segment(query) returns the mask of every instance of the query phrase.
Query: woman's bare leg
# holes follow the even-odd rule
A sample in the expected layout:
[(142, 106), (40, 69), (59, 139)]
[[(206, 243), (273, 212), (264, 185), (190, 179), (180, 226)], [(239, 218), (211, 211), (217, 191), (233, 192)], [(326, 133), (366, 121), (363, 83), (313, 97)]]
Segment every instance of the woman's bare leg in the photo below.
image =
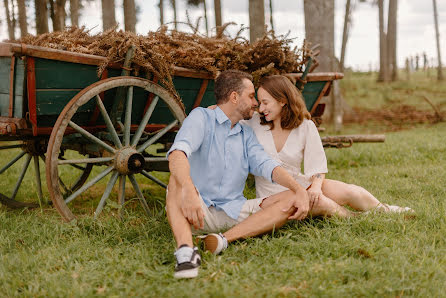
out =
[(331, 199), (338, 204), (342, 206), (347, 205), (356, 210), (361, 211), (365, 211), (373, 209), (377, 207), (380, 203), (380, 201), (364, 188), (353, 184), (348, 184), (337, 180), (325, 179), (322, 185), (322, 193)]

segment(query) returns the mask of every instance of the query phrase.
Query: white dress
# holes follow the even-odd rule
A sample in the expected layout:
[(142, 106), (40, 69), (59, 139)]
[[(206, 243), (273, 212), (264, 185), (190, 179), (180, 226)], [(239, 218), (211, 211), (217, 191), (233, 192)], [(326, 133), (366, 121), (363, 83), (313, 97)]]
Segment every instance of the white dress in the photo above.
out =
[[(290, 133), (280, 152), (277, 152), (269, 125), (260, 125), (260, 115), (255, 112), (251, 120), (241, 121), (241, 124), (250, 126), (254, 131), (259, 142), (270, 156), (281, 164), (296, 180), (300, 184), (306, 189), (311, 185), (311, 177), (317, 173), (328, 173), (327, 165), (327, 161), (320, 137), (315, 124), (310, 120), (305, 119), (299, 127), (293, 129)], [(276, 183), (270, 183), (266, 178), (255, 176), (256, 194), (257, 198), (266, 197), (286, 190), (288, 189)], [(302, 174), (301, 169), (302, 160), (304, 168), (304, 174)]]

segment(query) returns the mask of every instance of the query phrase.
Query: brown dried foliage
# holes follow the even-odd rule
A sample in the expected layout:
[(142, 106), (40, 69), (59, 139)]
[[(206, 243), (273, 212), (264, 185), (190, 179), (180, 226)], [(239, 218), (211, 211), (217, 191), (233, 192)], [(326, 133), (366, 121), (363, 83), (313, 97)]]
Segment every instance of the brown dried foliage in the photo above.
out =
[(133, 46), (135, 50), (132, 62), (134, 68), (140, 68), (157, 77), (160, 81), (175, 97), (179, 99), (172, 81), (173, 66), (185, 67), (190, 69), (207, 71), (216, 76), (220, 70), (236, 69), (252, 73), (255, 84), (262, 76), (294, 72), (302, 72), (304, 63), (311, 53), (306, 44), (300, 49), (290, 47), (291, 40), (286, 36), (274, 37), (271, 32), (263, 38), (252, 44), (239, 36), (245, 28), (241, 28), (236, 37), (232, 38), (223, 34), (224, 29), (231, 24), (226, 24), (219, 29), (216, 37), (207, 37), (196, 34), (174, 31), (168, 31), (166, 27), (161, 27), (157, 32), (150, 32), (145, 36), (113, 29), (92, 36), (86, 28), (69, 28), (64, 31), (48, 33), (37, 36), (28, 35), (20, 40), (22, 43), (87, 54), (102, 56), (107, 58), (106, 62), (98, 67), (98, 76), (102, 73), (109, 63), (122, 63), (129, 48)]

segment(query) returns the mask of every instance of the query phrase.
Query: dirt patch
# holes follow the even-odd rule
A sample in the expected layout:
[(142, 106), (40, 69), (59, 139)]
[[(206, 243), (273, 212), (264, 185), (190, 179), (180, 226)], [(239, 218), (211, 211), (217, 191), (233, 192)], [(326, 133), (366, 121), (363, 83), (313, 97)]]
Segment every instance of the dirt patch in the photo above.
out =
[[(354, 123), (363, 124), (371, 122), (378, 122), (388, 126), (390, 130), (397, 130), (408, 125), (427, 123), (436, 123), (441, 121), (435, 111), (423, 110), (418, 110), (415, 106), (407, 105), (397, 105), (399, 106), (386, 107), (381, 109), (373, 110), (356, 107), (352, 108), (352, 111), (344, 116), (344, 123)], [(446, 113), (441, 111), (441, 117), (446, 118)]]

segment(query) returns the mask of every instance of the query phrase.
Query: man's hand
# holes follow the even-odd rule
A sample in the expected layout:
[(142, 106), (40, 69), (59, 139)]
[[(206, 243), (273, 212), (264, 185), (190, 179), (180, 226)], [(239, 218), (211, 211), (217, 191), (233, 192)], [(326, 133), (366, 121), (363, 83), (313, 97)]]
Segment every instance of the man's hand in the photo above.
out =
[(204, 214), (202, 209), (201, 204), (197, 191), (193, 185), (189, 186), (183, 187), (182, 194), (181, 208), (182, 212), (185, 217), (189, 222), (189, 223), (193, 225), (195, 229), (204, 229)]
[(312, 185), (307, 191), (309, 199), (310, 210), (312, 210), (314, 206), (318, 204), (319, 200), (322, 195), (322, 191), (320, 187), (314, 186)]
[(308, 197), (307, 192), (298, 192), (300, 193), (295, 193), (295, 194), (290, 201), (287, 207), (282, 210), (284, 212), (289, 212), (291, 208), (296, 208), (296, 211), (292, 215), (287, 218), (290, 219), (300, 220), (304, 219), (307, 215), (309, 210), (309, 201)]

